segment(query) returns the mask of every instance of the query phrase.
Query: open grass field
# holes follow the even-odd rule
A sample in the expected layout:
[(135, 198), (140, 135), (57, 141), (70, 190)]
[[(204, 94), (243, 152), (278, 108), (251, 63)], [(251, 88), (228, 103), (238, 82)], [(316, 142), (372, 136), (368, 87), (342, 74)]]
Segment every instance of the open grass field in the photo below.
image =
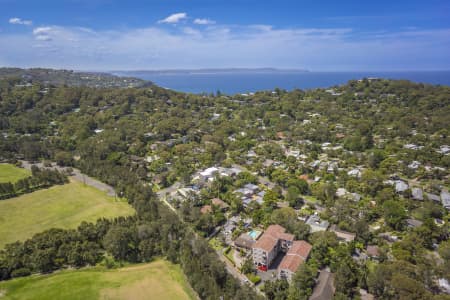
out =
[(124, 200), (115, 200), (114, 197), (107, 196), (106, 193), (76, 181), (73, 181), (68, 184), (55, 186), (47, 189), (37, 191), (14, 198), (0, 201), (0, 248), (2, 248), (5, 244), (28, 238), (35, 234), (54, 227), (67, 229), (71, 228), (75, 228), (83, 221), (89, 221), (93, 222), (102, 217), (108, 218), (125, 215), (130, 215), (134, 213), (134, 209)]
[(135, 300), (146, 299), (151, 300), (168, 299), (172, 300), (197, 299), (195, 294), (185, 279), (180, 267), (163, 260), (159, 260), (146, 264), (134, 265), (118, 269), (109, 270), (99, 267), (77, 270), (67, 270), (48, 275), (36, 275), (0, 283), (0, 300), (53, 300), (57, 299), (72, 300), (89, 300), (93, 299), (112, 300), (130, 299)]
[(16, 166), (9, 164), (0, 164), (0, 183), (12, 182), (13, 183), (21, 179), (31, 176), (31, 172), (25, 169), (16, 167)]

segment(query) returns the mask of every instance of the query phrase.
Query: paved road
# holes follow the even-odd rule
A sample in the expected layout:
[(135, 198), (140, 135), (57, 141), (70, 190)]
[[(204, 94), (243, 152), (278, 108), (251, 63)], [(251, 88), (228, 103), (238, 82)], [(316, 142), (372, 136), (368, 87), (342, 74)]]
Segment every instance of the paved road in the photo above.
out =
[(222, 252), (218, 250), (216, 250), (216, 252), (218, 255), (220, 260), (225, 263), (226, 268), (228, 272), (243, 283), (248, 283), (249, 281), (246, 276), (239, 272), (235, 267), (230, 261), (228, 258), (226, 258)]
[[(113, 187), (82, 173), (79, 169), (72, 168), (73, 172), (70, 177), (76, 180), (85, 184), (93, 187), (105, 192), (110, 196), (114, 196), (116, 195), (115, 191)], [(40, 168), (47, 168), (41, 163), (32, 163), (25, 161), (21, 161), (22, 167), (26, 169), (31, 170), (32, 165), (36, 165)], [(62, 172), (67, 168), (58, 166), (54, 162), (51, 167), (47, 169), (55, 169)]]
[(172, 186), (162, 189), (155, 193), (161, 198), (165, 198), (167, 194), (168, 195), (174, 192), (183, 186), (178, 182), (177, 182), (172, 185)]

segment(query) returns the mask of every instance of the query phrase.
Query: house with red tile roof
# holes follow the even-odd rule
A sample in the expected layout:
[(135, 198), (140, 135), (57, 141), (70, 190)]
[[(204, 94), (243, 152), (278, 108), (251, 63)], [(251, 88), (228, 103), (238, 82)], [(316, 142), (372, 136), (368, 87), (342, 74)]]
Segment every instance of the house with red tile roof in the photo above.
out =
[(302, 241), (293, 241), (292, 245), (278, 267), (278, 278), (282, 279), (283, 278), (291, 281), (293, 274), (298, 270), (299, 266), (307, 260), (309, 256), (312, 246), (305, 241), (301, 240)]
[(200, 212), (203, 214), (210, 213), (214, 210), (212, 210), (212, 206), (210, 205), (205, 205), (201, 207)]
[(229, 208), (229, 205), (222, 200), (218, 198), (214, 198), (211, 200), (211, 204), (214, 206), (215, 206), (219, 207), (221, 210), (225, 210)]

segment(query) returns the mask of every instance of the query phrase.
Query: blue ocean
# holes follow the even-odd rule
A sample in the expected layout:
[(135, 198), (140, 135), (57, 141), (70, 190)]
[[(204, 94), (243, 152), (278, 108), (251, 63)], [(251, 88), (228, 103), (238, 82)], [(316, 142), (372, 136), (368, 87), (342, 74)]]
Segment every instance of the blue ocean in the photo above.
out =
[(278, 88), (287, 90), (300, 89), (307, 89), (331, 87), (337, 85), (344, 84), (350, 80), (372, 77), (391, 79), (403, 79), (418, 82), (439, 85), (446, 85), (450, 86), (450, 71), (420, 71), (415, 72), (304, 72), (242, 73), (213, 73), (203, 74), (199, 73), (171, 74), (150, 73), (144, 74), (128, 72), (126, 76), (132, 76), (151, 81), (160, 86), (174, 90), (191, 93), (215, 93), (219, 91), (224, 94), (248, 93), (263, 90), (271, 90)]

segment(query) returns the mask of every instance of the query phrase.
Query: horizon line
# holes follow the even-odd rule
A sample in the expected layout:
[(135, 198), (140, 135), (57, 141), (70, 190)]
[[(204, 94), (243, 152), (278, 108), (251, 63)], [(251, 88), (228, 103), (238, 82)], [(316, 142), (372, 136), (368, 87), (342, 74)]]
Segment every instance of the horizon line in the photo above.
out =
[(251, 71), (256, 70), (264, 70), (283, 71), (294, 72), (317, 73), (337, 73), (360, 72), (436, 72), (449, 72), (450, 68), (444, 69), (403, 69), (371, 70), (358, 69), (336, 70), (326, 70), (322, 69), (316, 70), (312, 70), (305, 68), (294, 68), (272, 67), (210, 67), (188, 68), (159, 68), (151, 69), (153, 68), (145, 69), (81, 69), (62, 67), (40, 66), (31, 66), (27, 67), (13, 66), (0, 66), (0, 68), (7, 68), (30, 69), (43, 69), (64, 70), (78, 72), (106, 73), (123, 72), (161, 72), (176, 71), (180, 72), (187, 71), (197, 71), (220, 70), (247, 70)]

